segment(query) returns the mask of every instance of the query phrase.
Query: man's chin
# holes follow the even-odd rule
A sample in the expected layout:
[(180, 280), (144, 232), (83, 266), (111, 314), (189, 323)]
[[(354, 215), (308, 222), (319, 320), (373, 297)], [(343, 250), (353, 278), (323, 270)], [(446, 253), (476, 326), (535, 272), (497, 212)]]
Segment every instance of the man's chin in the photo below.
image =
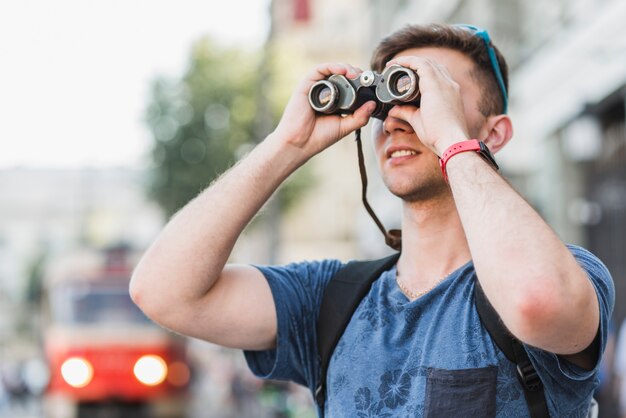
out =
[(450, 189), (443, 179), (432, 179), (432, 181), (411, 186), (405, 185), (402, 187), (387, 184), (387, 187), (390, 192), (405, 202), (410, 203), (421, 202), (440, 198), (444, 195), (450, 193)]

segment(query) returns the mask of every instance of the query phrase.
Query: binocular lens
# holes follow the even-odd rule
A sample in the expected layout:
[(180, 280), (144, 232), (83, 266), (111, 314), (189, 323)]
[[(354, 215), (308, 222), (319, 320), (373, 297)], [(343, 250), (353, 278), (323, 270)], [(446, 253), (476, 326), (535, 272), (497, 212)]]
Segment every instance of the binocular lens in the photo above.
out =
[(393, 82), (392, 86), (394, 93), (399, 96), (406, 94), (410, 90), (412, 85), (412, 81), (408, 75), (404, 74), (398, 74), (398, 75)]
[(322, 106), (326, 106), (331, 100), (331, 89), (325, 86), (324, 85), (317, 93), (317, 99), (318, 103)]
[(390, 96), (395, 100), (403, 102), (410, 102), (416, 99), (419, 95), (418, 79), (416, 73), (409, 69), (395, 65), (389, 67), (386, 74), (387, 80), (387, 88)]
[(319, 112), (326, 113), (331, 113), (335, 108), (337, 104), (338, 94), (336, 86), (330, 82), (325, 80), (321, 80), (314, 84), (309, 93), (309, 101), (313, 109)]

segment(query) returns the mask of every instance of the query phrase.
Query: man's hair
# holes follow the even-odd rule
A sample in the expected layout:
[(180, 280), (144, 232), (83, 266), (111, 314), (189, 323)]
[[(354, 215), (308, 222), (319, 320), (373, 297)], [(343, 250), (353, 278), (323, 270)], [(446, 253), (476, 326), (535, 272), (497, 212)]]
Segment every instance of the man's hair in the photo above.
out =
[[(471, 73), (479, 85), (482, 97), (479, 102), (479, 111), (485, 116), (496, 115), (504, 112), (504, 100), (490, 60), (487, 47), (483, 39), (475, 35), (472, 31), (459, 26), (436, 24), (428, 25), (408, 25), (383, 39), (376, 48), (373, 53), (371, 61), (371, 68), (375, 71), (381, 73), (387, 62), (399, 53), (407, 49), (427, 47), (446, 48), (460, 52), (467, 56), (474, 62), (475, 66)], [(499, 65), (506, 90), (508, 91), (508, 69), (505, 59), (496, 47), (492, 44)]]

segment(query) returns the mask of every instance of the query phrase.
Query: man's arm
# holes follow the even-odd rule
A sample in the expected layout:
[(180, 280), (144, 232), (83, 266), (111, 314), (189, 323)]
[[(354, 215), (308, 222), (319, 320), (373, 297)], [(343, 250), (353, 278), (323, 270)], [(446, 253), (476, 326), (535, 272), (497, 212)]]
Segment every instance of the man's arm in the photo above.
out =
[(320, 152), (354, 130), (366, 124), (373, 109), (373, 102), (367, 103), (351, 116), (317, 116), (308, 105), (308, 91), (312, 83), (335, 73), (355, 77), (359, 72), (350, 66), (338, 64), (326, 64), (318, 67), (301, 83), (294, 93), (276, 130), (241, 161), (177, 213), (169, 222), (142, 258), (132, 277), (130, 291), (132, 298), (145, 313), (156, 322), (177, 332), (229, 347), (258, 350), (272, 348), (275, 344), (277, 328), (275, 307), (269, 287), (262, 274), (255, 268), (248, 266), (226, 265), (235, 243), (245, 227), (284, 180), (311, 157)]
[(133, 275), (130, 291), (133, 299), (147, 315), (158, 323), (179, 333), (211, 341), (222, 345), (253, 349), (269, 348), (273, 345), (276, 328), (274, 306), (268, 285), (259, 271), (249, 266), (225, 266), (233, 247), (241, 232), (279, 185), (299, 164), (287, 147), (270, 137), (253, 150), (249, 155), (188, 204), (172, 218), (142, 258)]
[(562, 355), (574, 363), (589, 369), (594, 365), (597, 358), (597, 346), (581, 355), (576, 355), (589, 347), (597, 335), (599, 323), (599, 305), (595, 290), (590, 280), (567, 248), (553, 231), (522, 197), (477, 154), (463, 153), (451, 159), (447, 172), (457, 208), (463, 224), (478, 277), (490, 301), (509, 329), (522, 341), (530, 345)]

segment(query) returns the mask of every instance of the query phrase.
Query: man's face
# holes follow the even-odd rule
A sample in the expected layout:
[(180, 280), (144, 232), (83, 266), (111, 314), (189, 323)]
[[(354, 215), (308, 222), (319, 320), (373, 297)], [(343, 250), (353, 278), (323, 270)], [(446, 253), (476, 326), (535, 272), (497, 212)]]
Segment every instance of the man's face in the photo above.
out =
[[(389, 116), (384, 122), (377, 119), (373, 120), (373, 134), (378, 163), (385, 184), (392, 193), (406, 201), (414, 201), (427, 200), (450, 191), (441, 173), (437, 156), (422, 144), (409, 123)], [(470, 59), (461, 53), (450, 49), (429, 47), (408, 49), (395, 56), (422, 56), (433, 60), (445, 66), (455, 81), (460, 85), (466, 120), (472, 138), (478, 137), (486, 119), (479, 110), (480, 91), (476, 81), (471, 74), (474, 64)], [(466, 138), (458, 138), (459, 142)]]

